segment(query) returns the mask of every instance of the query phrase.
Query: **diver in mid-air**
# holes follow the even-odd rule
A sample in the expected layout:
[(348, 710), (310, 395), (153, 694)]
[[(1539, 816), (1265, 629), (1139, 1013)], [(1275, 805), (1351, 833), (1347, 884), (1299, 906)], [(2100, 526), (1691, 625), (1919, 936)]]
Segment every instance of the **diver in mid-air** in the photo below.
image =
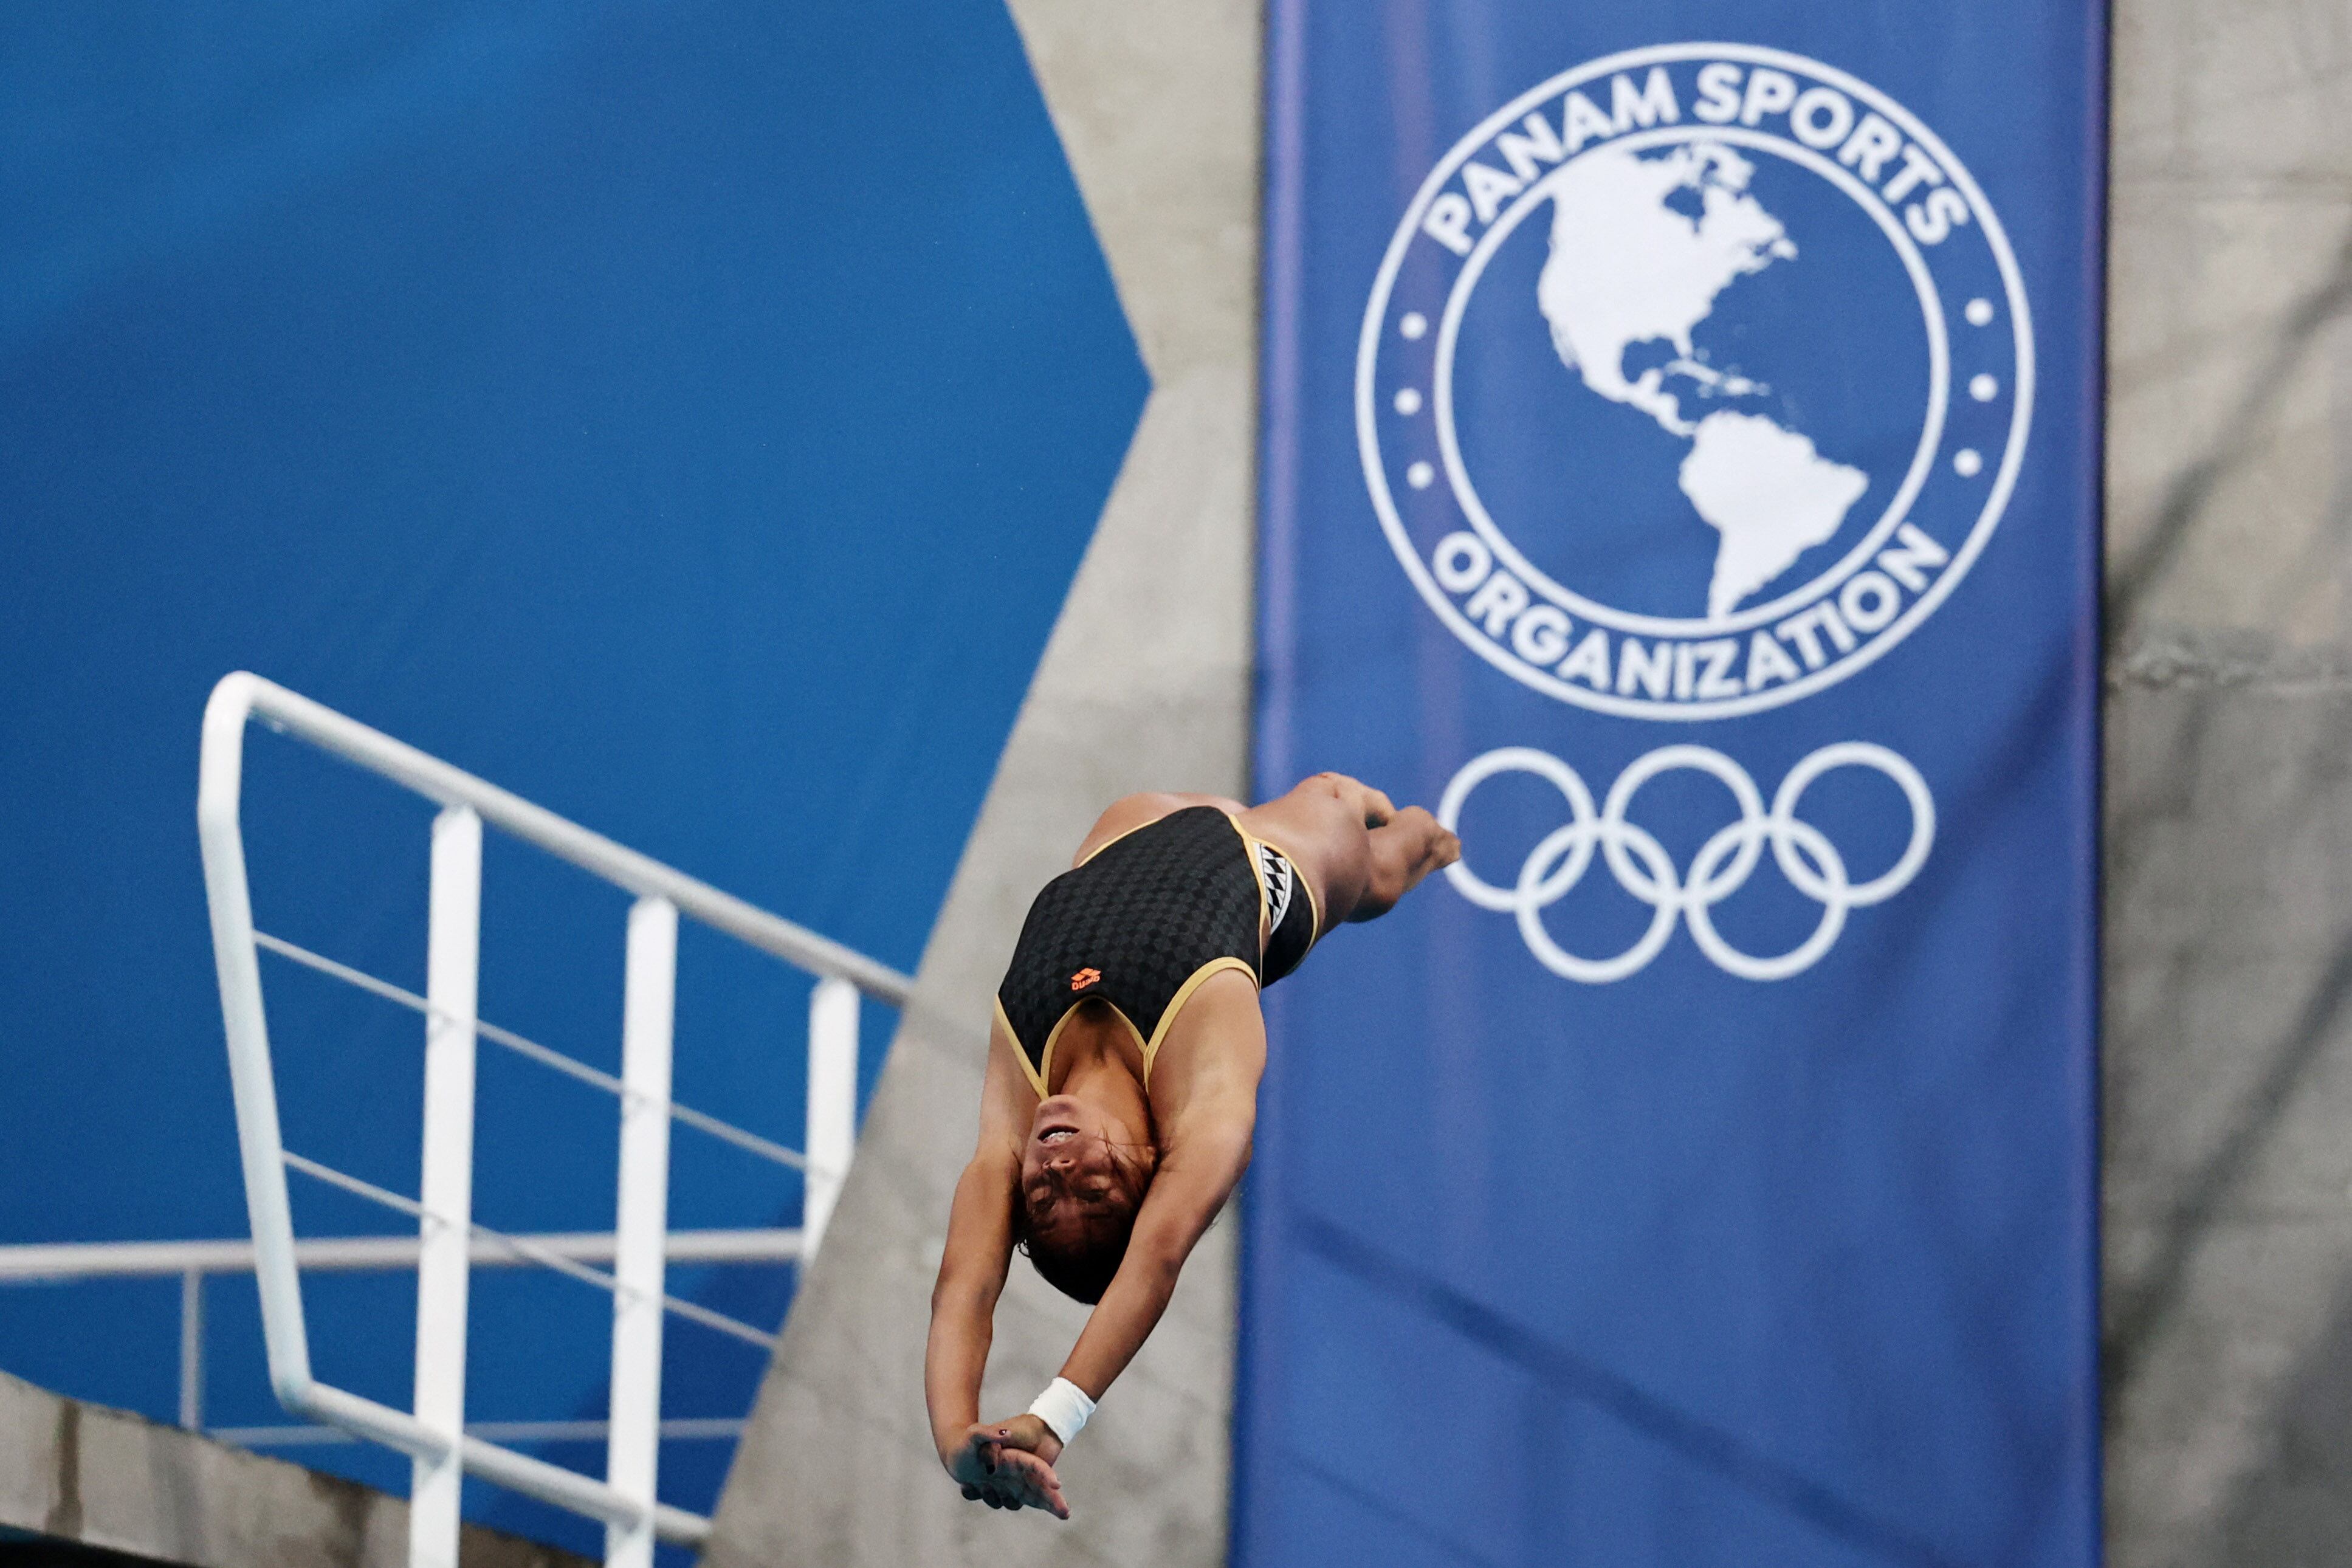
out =
[[(1039, 1507), (1069, 1517), (1054, 1464), (1161, 1317), (1187, 1257), (1225, 1203), (1249, 1162), (1266, 1044), (1258, 991), (1291, 972), (1331, 925), (1381, 916), (1425, 877), (1459, 858), (1459, 841), (1423, 808), (1397, 809), (1384, 795), (1342, 774), (1320, 773), (1256, 808), (1211, 796), (1151, 793), (1119, 799), (1095, 823), (1068, 870), (1046, 885), (1032, 905), (997, 998), (975, 1152), (957, 1184), (933, 1302), (924, 1378), (934, 1439), (942, 1463), (967, 1498), (997, 1508)], [(977, 1406), (996, 1304), (1016, 1247), (1057, 1289), (1095, 1308), (1060, 1373), (1022, 1416), (982, 1423)]]

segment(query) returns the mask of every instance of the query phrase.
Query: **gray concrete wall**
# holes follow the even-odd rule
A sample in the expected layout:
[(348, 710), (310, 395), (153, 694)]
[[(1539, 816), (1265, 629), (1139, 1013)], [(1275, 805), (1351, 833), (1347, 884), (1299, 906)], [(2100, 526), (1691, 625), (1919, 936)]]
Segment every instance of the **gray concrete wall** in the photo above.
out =
[[(1061, 1466), (1076, 1518), (1001, 1514), (961, 1500), (932, 1456), (919, 1377), (929, 1300), (953, 1184), (972, 1147), (991, 999), (1028, 903), (1111, 798), (1142, 789), (1245, 790), (1254, 604), (1252, 503), (1260, 20), (1256, 0), (1011, 0), (1014, 14), (1155, 384), (1124, 468), (1029, 694), (918, 973), (918, 1002), (898, 1031), (823, 1258), (809, 1270), (721, 1500), (709, 1562), (724, 1568), (943, 1568), (966, 1563), (1202, 1565), (1223, 1562), (1235, 1230), (1229, 1215), (1198, 1248), (1165, 1321)], [(1017, 1262), (998, 1320), (983, 1414), (1017, 1413), (1057, 1370), (1085, 1316)]]
[[(118, 1411), (69, 1400), (0, 1372), (0, 1526), (199, 1568), (403, 1568), (407, 1560), (408, 1511), (405, 1500)], [(583, 1559), (468, 1524), (459, 1544), (464, 1568), (585, 1568)]]
[(2121, 0), (2116, 14), (2109, 313), (2105, 1306), (2110, 1558), (2116, 1568), (2263, 1567), (2352, 1562), (2352, 620), (2346, 603), (2352, 500), (2352, 6), (2339, 0)]

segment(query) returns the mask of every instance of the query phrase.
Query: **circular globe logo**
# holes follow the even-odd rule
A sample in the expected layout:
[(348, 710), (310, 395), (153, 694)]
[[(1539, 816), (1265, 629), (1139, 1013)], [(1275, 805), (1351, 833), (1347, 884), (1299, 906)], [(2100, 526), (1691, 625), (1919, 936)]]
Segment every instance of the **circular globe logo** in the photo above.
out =
[(1822, 689), (1865, 667), (1933, 613), (1982, 550), (2013, 489), (2030, 423), (2033, 363), (2027, 302), (2005, 234), (1972, 178), (1926, 125), (1885, 95), (1832, 68), (1778, 50), (1711, 43), (1637, 49), (1564, 72), (1498, 110), (1451, 150), (1421, 187), (1387, 249), (1362, 325), (1356, 388), (1359, 444), (1372, 500), (1391, 543), (1426, 602), (1473, 650), (1523, 684), (1589, 710), (1688, 721), (1752, 712)]

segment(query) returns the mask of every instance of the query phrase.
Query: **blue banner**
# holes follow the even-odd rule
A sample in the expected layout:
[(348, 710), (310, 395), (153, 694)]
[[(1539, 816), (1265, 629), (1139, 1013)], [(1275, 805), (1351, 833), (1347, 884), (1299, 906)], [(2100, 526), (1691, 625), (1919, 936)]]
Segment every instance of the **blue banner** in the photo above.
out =
[(2097, 5), (1485, 4), (1275, 0), (1270, 22), (1259, 790), (1338, 768), (1432, 807), (1462, 834), (1465, 858), (1377, 925), (1339, 933), (1268, 1001), (1273, 1046), (1248, 1214), (1234, 1525), (1237, 1564), (2075, 1565), (2098, 1560), (2095, 1069), (2099, 349), (2105, 14)]

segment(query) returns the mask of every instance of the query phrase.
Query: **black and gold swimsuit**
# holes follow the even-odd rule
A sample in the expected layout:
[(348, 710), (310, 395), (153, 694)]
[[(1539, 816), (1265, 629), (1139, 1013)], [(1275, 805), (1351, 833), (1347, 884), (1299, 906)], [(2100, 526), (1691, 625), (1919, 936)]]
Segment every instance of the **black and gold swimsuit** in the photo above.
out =
[[(1286, 852), (1250, 835), (1224, 810), (1202, 805), (1181, 809), (1115, 838), (1045, 886), (1032, 905), (998, 995), (998, 1014), (1015, 1041), (1039, 1095), (1047, 1095), (1054, 1043), (1069, 1014), (1085, 1001), (1104, 1000), (1127, 1022), (1141, 1051), (1146, 1084), (1156, 1051), (1192, 992), (1225, 968), (1244, 971), (1263, 988), (1294, 970), (1320, 932), (1314, 891)], [(1261, 952), (1260, 931), (1271, 931)]]

